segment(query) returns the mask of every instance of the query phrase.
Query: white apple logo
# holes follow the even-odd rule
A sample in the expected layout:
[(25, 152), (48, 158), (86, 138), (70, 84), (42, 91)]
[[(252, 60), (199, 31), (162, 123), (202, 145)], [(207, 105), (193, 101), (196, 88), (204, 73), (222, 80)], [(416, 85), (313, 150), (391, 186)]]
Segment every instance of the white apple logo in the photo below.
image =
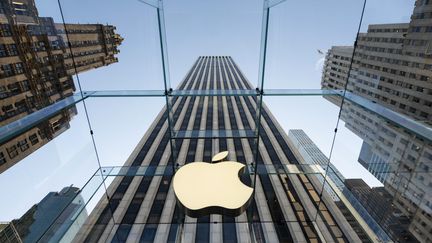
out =
[[(234, 217), (240, 215), (248, 206), (251, 200), (253, 192), (253, 188), (247, 186), (242, 183), (239, 177), (244, 171), (245, 165), (238, 162), (230, 161), (225, 161), (217, 163), (197, 162), (190, 163), (181, 167), (175, 174), (173, 180), (173, 187), (175, 195), (180, 206), (188, 216), (196, 218), (211, 214), (220, 214)], [(227, 151), (214, 155), (212, 162), (222, 161), (228, 155)]]

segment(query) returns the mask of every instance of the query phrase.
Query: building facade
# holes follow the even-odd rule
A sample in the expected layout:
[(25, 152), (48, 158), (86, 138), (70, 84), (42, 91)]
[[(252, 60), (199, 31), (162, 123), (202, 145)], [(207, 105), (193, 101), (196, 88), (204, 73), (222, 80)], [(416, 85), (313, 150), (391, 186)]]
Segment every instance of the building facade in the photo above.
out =
[(3, 222), (1, 223), (0, 224), (0, 242), (15, 243), (22, 243), (22, 240), (19, 235), (13, 223), (11, 222)]
[(392, 195), (383, 187), (376, 187), (372, 188), (365, 183), (362, 179), (346, 179), (345, 182), (346, 188), (344, 193), (353, 195), (364, 207), (374, 220), (380, 224), (391, 237), (393, 239), (398, 242), (419, 242), (408, 230), (410, 222), (409, 218), (403, 215), (401, 211), (392, 203), (393, 199)]
[[(109, 200), (105, 198), (101, 199), (74, 240), (78, 242), (203, 242), (370, 242), (369, 238), (362, 237), (356, 232), (327, 192), (322, 190), (322, 184), (316, 174), (279, 172), (275, 173), (269, 170), (287, 165), (300, 165), (299, 158), (294, 154), (287, 135), (267, 108), (264, 106), (257, 164), (262, 172), (255, 174), (245, 174), (241, 178), (245, 184), (251, 185), (256, 177), (254, 198), (247, 210), (238, 217), (230, 217), (223, 215), (212, 215), (199, 218), (190, 218), (183, 213), (177, 205), (171, 184), (173, 175), (168, 173), (173, 163), (170, 159), (170, 142), (166, 110), (162, 110), (143, 137), (125, 164), (126, 176), (117, 176), (108, 188)], [(256, 97), (248, 96), (184, 96), (172, 98), (173, 110), (172, 110), (174, 130), (179, 131), (222, 131), (249, 130), (255, 128)], [(253, 89), (231, 57), (221, 56), (199, 57), (178, 88), (180, 90), (212, 90)], [(175, 138), (176, 162), (179, 166), (196, 161), (211, 161), (212, 156), (220, 151), (229, 151), (228, 159), (249, 165), (254, 161), (253, 150), (255, 149), (254, 138), (219, 137)], [(143, 169), (136, 166), (148, 166), (149, 173), (138, 176), (127, 176)], [(160, 169), (165, 167), (165, 174), (151, 175), (156, 165)]]
[(80, 189), (72, 186), (63, 188), (60, 192), (50, 192), (38, 203), (29, 209), (22, 217), (4, 225), (5, 227), (0, 232), (0, 240), (5, 243), (34, 242), (70, 242), (72, 238), (76, 233), (77, 229), (73, 224), (87, 217), (87, 213), (84, 208), (85, 203), (80, 193)]
[[(8, 124), (52, 104), (73, 94), (75, 87), (72, 75), (82, 72), (114, 63), (118, 61), (115, 55), (119, 52), (117, 48), (121, 44), (122, 38), (115, 32), (115, 26), (95, 24), (63, 24), (55, 23), (51, 17), (39, 17), (34, 0), (0, 1), (0, 97), (1, 101), (0, 118), (0, 126)], [(7, 169), (42, 146), (69, 127), (69, 122), (76, 113), (76, 109), (72, 108), (57, 115), (31, 129), (0, 145), (0, 174)]]
[(334, 201), (339, 201), (339, 197), (337, 195), (334, 191), (335, 190), (343, 191), (345, 187), (344, 182), (345, 178), (343, 176), (335, 166), (331, 164), (328, 158), (316, 145), (303, 130), (299, 129), (291, 129), (288, 133), (288, 137), (294, 149), (298, 154), (299, 159), (301, 163), (316, 165), (319, 165), (325, 172), (327, 169), (327, 176), (326, 180), (331, 180), (336, 186), (336, 188), (329, 187), (326, 182), (326, 191), (330, 194)]
[[(431, 127), (432, 101), (432, 55), (431, 51), (432, 43), (432, 4), (428, 1), (419, 0), (415, 2), (414, 10), (409, 23), (369, 25), (367, 33), (361, 33), (357, 42), (357, 48), (353, 56), (353, 47), (337, 46), (330, 49), (327, 54), (321, 83), (323, 89), (342, 89), (346, 86), (348, 91), (417, 121), (427, 127)], [(409, 230), (419, 241), (432, 242), (432, 202), (432, 179), (430, 175), (430, 169), (432, 165), (432, 146), (431, 142), (401, 127), (395, 125), (383, 119), (376, 114), (346, 100), (341, 117), (347, 127), (364, 140), (359, 157), (359, 162), (384, 184), (385, 188), (393, 197), (393, 202), (403, 214), (411, 220)], [(340, 106), (341, 99), (333, 97), (327, 99)], [(348, 67), (353, 60), (352, 70), (348, 79)]]

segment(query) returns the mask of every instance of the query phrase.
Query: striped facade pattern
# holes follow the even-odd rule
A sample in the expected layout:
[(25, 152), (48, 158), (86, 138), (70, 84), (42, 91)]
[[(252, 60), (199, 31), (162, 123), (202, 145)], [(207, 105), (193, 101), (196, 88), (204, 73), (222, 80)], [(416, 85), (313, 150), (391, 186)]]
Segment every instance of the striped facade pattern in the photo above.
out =
[[(256, 186), (254, 199), (246, 212), (235, 218), (218, 215), (212, 215), (196, 219), (184, 216), (177, 206), (171, 183), (173, 175), (153, 176), (121, 176), (115, 178), (108, 189), (110, 200), (101, 199), (75, 238), (75, 242), (363, 242), (369, 242), (369, 239), (360, 239), (358, 230), (353, 230), (355, 223), (352, 219), (348, 221), (325, 190), (320, 204), (320, 194), (322, 185), (316, 175), (288, 174), (282, 173), (261, 173), (256, 176)], [(256, 97), (248, 96), (186, 96), (188, 97), (172, 97), (173, 121), (174, 130), (228, 130), (255, 129)], [(199, 57), (178, 88), (182, 90), (210, 90), (253, 89), (231, 57), (223, 56)], [(191, 139), (174, 139), (178, 165), (196, 161), (211, 161), (211, 157), (218, 152), (227, 150), (231, 153), (227, 159), (249, 164), (254, 161), (253, 151), (256, 147), (255, 138), (193, 138)], [(167, 113), (163, 109), (150, 127), (126, 162), (124, 166), (144, 166), (171, 165)], [(299, 164), (297, 152), (293, 148), (287, 135), (267, 108), (263, 106), (259, 147), (257, 164)], [(251, 185), (254, 175), (246, 175), (241, 178), (244, 183)]]

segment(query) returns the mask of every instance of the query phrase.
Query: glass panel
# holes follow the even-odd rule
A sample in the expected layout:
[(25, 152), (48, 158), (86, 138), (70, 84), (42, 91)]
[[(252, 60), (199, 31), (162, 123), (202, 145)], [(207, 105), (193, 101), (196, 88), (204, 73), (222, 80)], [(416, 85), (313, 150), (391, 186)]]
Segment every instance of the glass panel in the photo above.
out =
[(264, 81), (264, 89), (313, 89), (320, 88), (320, 82), (325, 55), (327, 49), (334, 45), (351, 45), (354, 43), (357, 29), (360, 19), (363, 2), (362, 0), (355, 1), (348, 3), (342, 0), (336, 0), (334, 1), (325, 1), (318, 3), (311, 1), (305, 1), (295, 2), (285, 1), (271, 8), (269, 12), (269, 25), (267, 43), (267, 51)]
[[(51, 223), (50, 227), (46, 229), (42, 236), (38, 240), (43, 242), (54, 241), (72, 241), (82, 228), (87, 220), (89, 214), (94, 208), (99, 200), (103, 197), (105, 197), (105, 189), (103, 185), (106, 176), (103, 176), (100, 170), (97, 170), (93, 176), (81, 189), (72, 187), (65, 193), (69, 204), (63, 206), (58, 214)], [(53, 204), (48, 206), (54, 207), (54, 201)]]
[[(101, 166), (121, 166), (127, 163), (133, 163), (129, 158), (131, 154), (138, 153), (138, 150), (143, 150), (143, 143), (142, 138), (148, 136), (156, 136), (154, 135), (145, 133), (150, 129), (160, 125), (162, 131), (167, 125), (166, 119), (161, 119), (165, 114), (164, 109), (165, 101), (163, 97), (158, 98), (136, 97), (124, 97), (120, 98), (112, 97), (95, 98), (93, 97), (88, 99), (86, 103), (90, 118), (94, 137), (96, 143)], [(145, 150), (150, 150), (150, 148), (145, 148)]]
[(18, 120), (13, 121), (4, 125), (0, 129), (0, 143), (5, 142), (16, 136), (25, 132), (41, 123), (62, 113), (73, 113), (74, 110), (76, 110), (75, 104), (83, 100), (80, 95), (74, 95), (67, 98), (61, 100), (51, 105), (45, 107), (37, 111), (27, 115)]
[[(240, 68), (255, 89), (258, 65), (260, 39), (260, 29), (262, 9), (262, 1), (246, 2), (232, 2), (228, 1), (220, 2), (211, 2), (193, 1), (187, 4), (171, 1), (165, 1), (164, 6), (165, 14), (171, 77), (172, 81), (172, 87), (176, 89), (180, 83), (187, 76), (187, 72), (195, 62), (199, 56), (213, 56), (222, 57), (229, 54), (237, 64), (241, 64)], [(186, 38), (185, 33), (191, 33)], [(211, 15), (207, 14), (209, 12), (213, 13)]]
[(88, 95), (90, 97), (160, 97), (165, 95), (165, 92), (162, 90), (114, 90), (110, 91), (88, 91), (84, 92), (84, 95)]
[(320, 96), (329, 95), (341, 95), (343, 94), (343, 90), (331, 90), (311, 89), (265, 89), (263, 93), (265, 97), (266, 96), (294, 96), (305, 95), (309, 96), (316, 95)]
[(173, 96), (256, 96), (258, 95), (256, 90), (175, 90), (170, 94)]
[[(78, 103), (70, 109), (55, 116), (47, 118), (41, 123), (1, 145), (2, 162), (1, 169), (0, 184), (12, 186), (1, 186), (0, 191), (3, 195), (0, 204), (1, 221), (6, 222), (12, 221), (18, 230), (18, 234), (23, 240), (36, 241), (61, 214), (66, 208), (75, 207), (69, 205), (74, 197), (98, 168), (98, 163), (91, 138), (89, 134), (89, 130), (82, 103)], [(75, 206), (79, 208), (81, 204), (77, 202)], [(82, 197), (88, 197), (84, 191)]]
[[(100, 0), (89, 3), (83, 0), (73, 2), (67, 1), (60, 1), (68, 31), (69, 40), (73, 46), (75, 64), (78, 70), (82, 90), (164, 90), (161, 53), (159, 36), (157, 12), (155, 8), (139, 1), (133, 1), (126, 4), (115, 1), (104, 1)], [(128, 18), (114, 13), (128, 13)], [(55, 22), (62, 23), (61, 19), (55, 18)], [(79, 23), (86, 23), (86, 25), (79, 25)], [(64, 29), (60, 24), (59, 28)], [(130, 20), (134, 19), (133, 24)]]
[[(413, 210), (421, 205), (420, 203), (428, 193), (423, 183), (425, 179), (431, 175), (427, 165), (427, 160), (422, 153), (430, 147), (430, 142), (426, 142), (406, 129), (398, 126), (393, 123), (350, 102), (345, 102), (338, 131), (332, 155), (332, 162), (342, 173), (346, 173), (345, 180), (344, 194), (349, 194), (347, 198), (359, 212), (373, 231), (383, 240), (389, 238), (395, 240), (408, 240), (416, 238), (409, 230), (413, 222), (413, 215), (408, 214), (406, 203), (410, 205), (408, 210)], [(352, 134), (358, 136), (355, 140), (360, 139), (359, 143), (350, 145), (350, 141), (354, 141)], [(354, 164), (360, 165), (364, 168), (362, 174), (360, 169), (352, 170)], [(348, 160), (347, 154), (352, 154), (358, 157)], [(329, 180), (334, 173), (330, 170), (326, 180)], [(426, 161), (420, 167), (420, 160)], [(385, 235), (381, 232), (380, 228), (387, 234)], [(344, 163), (338, 163), (341, 159)]]
[(175, 139), (208, 138), (254, 138), (257, 136), (255, 132), (256, 131), (250, 130), (194, 130), (190, 131), (174, 131), (174, 137)]

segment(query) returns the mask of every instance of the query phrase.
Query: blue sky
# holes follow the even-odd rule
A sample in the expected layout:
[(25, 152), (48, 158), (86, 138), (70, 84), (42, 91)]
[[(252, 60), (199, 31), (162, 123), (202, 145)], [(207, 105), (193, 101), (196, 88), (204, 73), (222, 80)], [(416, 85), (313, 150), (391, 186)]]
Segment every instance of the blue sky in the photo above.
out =
[[(266, 84), (265, 88), (320, 88), (321, 72), (323, 56), (318, 53), (318, 49), (325, 51), (333, 45), (351, 45), (354, 40), (363, 1), (356, 0), (296, 1), (288, 0), (271, 10)], [(261, 25), (262, 1), (242, 0), (231, 1), (225, 0), (185, 0), (180, 1), (168, 0), (165, 4), (165, 11), (171, 82), (173, 87), (177, 86), (199, 55), (231, 55), (253, 85), (257, 83)], [(80, 79), (84, 90), (102, 90), (159, 89), (163, 88), (156, 14), (154, 9), (137, 1), (71, 0), (61, 1), (66, 21), (72, 23), (108, 23), (116, 26), (118, 31), (125, 39), (120, 49), (119, 63), (81, 74)], [(50, 191), (57, 191), (68, 185), (82, 186), (98, 167), (90, 138), (82, 104), (77, 104), (78, 113), (71, 122), (71, 128), (12, 168), (0, 175), (0, 184), (5, 185), (0, 188), (1, 195), (5, 195), (0, 202), (0, 221), (6, 221), (20, 216), (35, 203), (39, 201)], [(86, 101), (101, 161), (102, 166), (122, 165), (164, 104), (164, 98), (97, 98)], [(285, 130), (301, 128), (312, 138), (325, 154), (329, 154), (338, 108), (320, 97), (272, 97), (264, 100)], [(341, 125), (338, 135), (332, 161), (346, 177), (362, 177), (372, 185), (378, 185), (377, 181), (356, 162), (362, 141)], [(368, 0), (362, 30), (366, 30), (368, 24), (408, 22), (412, 11), (414, 1), (398, 0)], [(52, 16), (56, 22), (61, 22), (57, 0), (35, 0), (41, 16)]]

